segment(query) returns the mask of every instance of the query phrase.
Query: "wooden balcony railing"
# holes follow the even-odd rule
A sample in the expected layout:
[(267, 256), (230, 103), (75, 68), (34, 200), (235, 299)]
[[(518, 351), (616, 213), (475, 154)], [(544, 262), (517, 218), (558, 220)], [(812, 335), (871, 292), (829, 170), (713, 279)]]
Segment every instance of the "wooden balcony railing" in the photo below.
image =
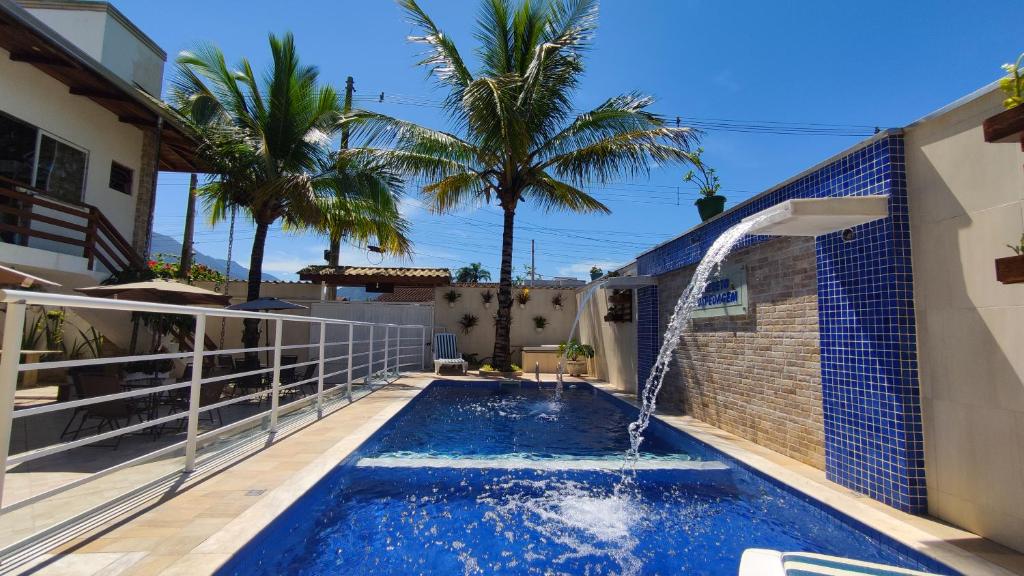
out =
[(95, 270), (97, 262), (113, 274), (131, 268), (144, 268), (146, 263), (143, 259), (98, 208), (88, 204), (70, 202), (49, 197), (43, 191), (0, 177), (0, 241), (26, 246), (32, 237), (70, 246), (72, 255), (80, 248), (82, 257), (87, 258), (89, 270)]

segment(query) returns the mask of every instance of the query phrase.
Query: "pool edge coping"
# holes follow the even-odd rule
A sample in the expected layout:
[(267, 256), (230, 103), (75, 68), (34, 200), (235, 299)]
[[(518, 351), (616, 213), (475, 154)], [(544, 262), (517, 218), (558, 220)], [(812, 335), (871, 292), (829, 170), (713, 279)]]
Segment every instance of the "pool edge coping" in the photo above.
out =
[[(655, 417), (666, 425), (689, 435), (775, 481), (878, 532), (888, 538), (964, 574), (988, 574), (994, 576), (1019, 576), (1017, 573), (957, 546), (900, 518), (895, 514), (905, 514), (894, 509), (890, 512), (877, 509), (866, 501), (869, 497), (855, 493), (838, 485), (831, 486), (795, 470), (802, 467), (809, 471), (822, 472), (810, 466), (689, 416), (663, 414), (655, 411)], [(638, 408), (635, 396), (606, 382), (589, 380), (590, 385), (618, 400)], [(785, 465), (758, 454), (758, 450), (771, 452), (773, 456), (788, 461)], [(944, 529), (957, 531), (975, 538), (984, 538), (953, 526), (943, 525)], [(914, 516), (924, 521), (930, 521), (926, 517)]]

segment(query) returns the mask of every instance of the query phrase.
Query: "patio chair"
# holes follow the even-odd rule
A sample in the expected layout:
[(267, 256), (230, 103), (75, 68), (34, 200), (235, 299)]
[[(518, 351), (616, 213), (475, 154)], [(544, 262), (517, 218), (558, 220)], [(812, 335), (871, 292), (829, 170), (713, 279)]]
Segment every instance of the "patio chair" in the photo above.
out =
[[(84, 366), (69, 368), (68, 374), (72, 382), (72, 387), (76, 399), (81, 399), (85, 397), (81, 386), (81, 380), (80, 378), (82, 374), (107, 374), (107, 366), (103, 365), (95, 365), (93, 366)], [(62, 432), (60, 438), (61, 440), (70, 435), (75, 433), (71, 431), (73, 425), (78, 418), (84, 415), (86, 411), (86, 407), (77, 407), (73, 409), (72, 414)]]
[[(239, 377), (233, 380), (235, 396), (243, 396), (266, 390), (269, 386), (264, 372), (259, 374), (251, 375)], [(262, 368), (258, 358), (252, 357), (245, 357), (241, 361), (236, 363), (236, 372), (250, 372)], [(263, 395), (256, 397), (257, 404), (261, 404), (263, 400)]]
[[(221, 401), (228, 384), (228, 380), (220, 380), (205, 383), (200, 386), (200, 398), (199, 407), (203, 408)], [(176, 413), (189, 410), (190, 388), (182, 388), (183, 393), (172, 397), (172, 401), (170, 413)], [(206, 420), (217, 427), (223, 426), (223, 420), (220, 408), (200, 412), (199, 421)], [(185, 429), (188, 420), (183, 418), (172, 424), (178, 432)], [(204, 372), (204, 377), (224, 375), (224, 371), (219, 368), (212, 368), (208, 374)], [(191, 381), (191, 364), (189, 364), (187, 371), (178, 382)]]
[(468, 362), (463, 359), (457, 348), (456, 337), (454, 333), (439, 333), (435, 335), (434, 348), (434, 362), (435, 374), (439, 373), (441, 367), (446, 366), (460, 366), (464, 375), (468, 369)]
[[(127, 399), (119, 399), (85, 406), (83, 416), (78, 428), (73, 435), (73, 439), (78, 439), (89, 420), (96, 420), (95, 433), (100, 434), (106, 426), (111, 431), (130, 424), (133, 417), (137, 419), (140, 423), (144, 421), (132, 398)], [(84, 398), (94, 398), (118, 393), (122, 391), (121, 381), (119, 377), (107, 374), (85, 373), (79, 375), (79, 387)], [(113, 447), (118, 448), (122, 437), (118, 436)]]

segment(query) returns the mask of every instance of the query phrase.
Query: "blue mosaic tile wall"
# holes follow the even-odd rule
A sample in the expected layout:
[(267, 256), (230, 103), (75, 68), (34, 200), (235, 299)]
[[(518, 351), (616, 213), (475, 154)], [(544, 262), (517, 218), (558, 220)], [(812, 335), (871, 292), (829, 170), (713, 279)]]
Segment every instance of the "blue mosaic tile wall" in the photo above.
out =
[(638, 354), (637, 365), (638, 369), (637, 378), (637, 393), (639, 397), (654, 364), (660, 345), (660, 335), (658, 309), (658, 291), (656, 286), (646, 286), (638, 289), (636, 298), (637, 304), (637, 346)]
[[(902, 135), (888, 132), (871, 140), (862, 147), (638, 258), (638, 273), (656, 275), (696, 264), (720, 233), (746, 217), (788, 199), (880, 194), (889, 195), (890, 217), (855, 228), (855, 238), (845, 242), (840, 232), (817, 238), (816, 243), (822, 379), (827, 478), (906, 512), (923, 513), (927, 509), (913, 302), (908, 211)], [(661, 337), (651, 338), (648, 333), (659, 329), (655, 302), (654, 319), (641, 313), (638, 322), (638, 379), (642, 383), (649, 372)], [(765, 241), (768, 237), (751, 235), (738, 244), (739, 249)]]

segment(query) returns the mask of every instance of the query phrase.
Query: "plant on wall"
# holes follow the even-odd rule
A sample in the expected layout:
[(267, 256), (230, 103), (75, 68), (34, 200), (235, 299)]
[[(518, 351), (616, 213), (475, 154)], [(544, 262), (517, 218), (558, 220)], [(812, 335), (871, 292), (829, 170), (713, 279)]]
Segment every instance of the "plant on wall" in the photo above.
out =
[(700, 196), (695, 202), (703, 222), (723, 212), (726, 201), (726, 197), (718, 194), (721, 188), (719, 180), (714, 169), (709, 166), (702, 160), (703, 148), (699, 148), (691, 154), (691, 161), (695, 169), (688, 172), (683, 178), (684, 182), (693, 183), (697, 185)]
[(1008, 97), (1003, 101), (1004, 108), (1009, 109), (1024, 104), (1024, 54), (1023, 52), (1013, 64), (1007, 63), (1002, 66), (1003, 70), (1007, 72), (1007, 76), (999, 80), (999, 86)]
[(1019, 242), (1017, 246), (1007, 244), (1008, 249), (1009, 248), (1018, 256), (1024, 255), (1024, 235), (1023, 233)]
[(559, 292), (554, 295), (551, 300), (553, 307), (557, 310), (561, 310), (563, 306), (563, 295)]
[(477, 325), (479, 320), (477, 316), (467, 313), (462, 316), (458, 322), (461, 327), (464, 334), (469, 334), (473, 327)]
[(597, 266), (592, 266), (589, 273), (591, 281), (596, 280), (600, 278), (604, 275), (604, 270)]
[(544, 316), (538, 315), (533, 317), (533, 321), (535, 326), (535, 330), (539, 333), (543, 331), (548, 324), (549, 321)]
[(516, 300), (521, 308), (525, 308), (526, 304), (530, 301), (531, 296), (530, 295), (529, 289), (525, 288), (516, 294)]
[(444, 298), (448, 303), (449, 307), (454, 308), (456, 302), (460, 299), (462, 295), (458, 291), (454, 290), (449, 290), (444, 294)]
[(485, 309), (489, 307), (492, 302), (494, 298), (494, 293), (489, 289), (481, 293), (481, 298)]

